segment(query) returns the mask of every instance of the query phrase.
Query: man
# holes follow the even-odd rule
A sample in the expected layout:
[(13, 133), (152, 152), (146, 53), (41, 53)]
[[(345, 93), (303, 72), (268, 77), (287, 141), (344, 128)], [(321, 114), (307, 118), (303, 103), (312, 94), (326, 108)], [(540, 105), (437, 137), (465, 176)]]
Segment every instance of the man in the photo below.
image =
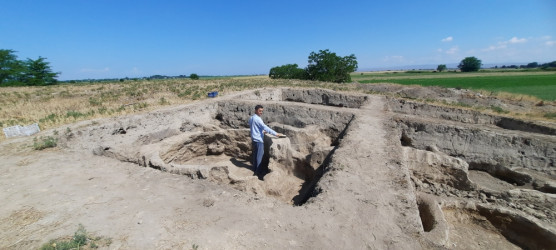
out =
[(264, 124), (263, 120), (261, 118), (264, 108), (260, 105), (255, 105), (255, 114), (250, 117), (249, 122), (250, 130), (250, 134), (252, 142), (253, 154), (252, 162), (254, 169), (254, 175), (257, 175), (260, 179), (262, 178), (261, 173), (262, 175), (261, 163), (263, 158), (264, 150), (264, 134), (269, 133), (275, 136), (282, 136), (282, 134), (276, 132)]

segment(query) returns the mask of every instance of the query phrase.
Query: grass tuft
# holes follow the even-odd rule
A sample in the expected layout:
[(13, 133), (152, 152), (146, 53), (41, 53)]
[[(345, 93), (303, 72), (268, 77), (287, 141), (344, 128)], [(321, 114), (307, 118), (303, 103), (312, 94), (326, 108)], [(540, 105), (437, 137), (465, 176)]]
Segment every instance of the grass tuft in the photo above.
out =
[(83, 225), (79, 223), (77, 231), (74, 234), (70, 239), (66, 239), (62, 238), (61, 239), (51, 240), (41, 246), (40, 250), (60, 250), (83, 249), (94, 249), (99, 248), (99, 246), (105, 247), (109, 246), (113, 241), (109, 238), (107, 239), (103, 237), (93, 237), (88, 233)]
[(508, 111), (503, 109), (503, 108), (496, 106), (491, 106), (490, 109), (497, 113), (502, 114), (507, 114), (511, 112)]
[(552, 112), (544, 114), (544, 117), (550, 119), (556, 119), (556, 112)]
[(48, 148), (52, 148), (57, 146), (57, 142), (58, 142), (57, 138), (55, 138), (51, 136), (45, 136), (47, 137), (42, 136), (38, 138), (36, 136), (33, 140), (33, 148), (36, 150), (42, 150)]

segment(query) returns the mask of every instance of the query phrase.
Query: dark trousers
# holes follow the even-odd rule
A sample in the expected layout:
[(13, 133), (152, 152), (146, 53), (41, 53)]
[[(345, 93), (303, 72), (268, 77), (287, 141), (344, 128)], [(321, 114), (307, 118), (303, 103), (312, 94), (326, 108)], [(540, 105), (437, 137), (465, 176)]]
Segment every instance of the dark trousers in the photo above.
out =
[(264, 151), (264, 143), (262, 142), (252, 142), (252, 148), (253, 152), (252, 157), (252, 162), (254, 169), (255, 176), (261, 174), (262, 169), (261, 165), (263, 157)]

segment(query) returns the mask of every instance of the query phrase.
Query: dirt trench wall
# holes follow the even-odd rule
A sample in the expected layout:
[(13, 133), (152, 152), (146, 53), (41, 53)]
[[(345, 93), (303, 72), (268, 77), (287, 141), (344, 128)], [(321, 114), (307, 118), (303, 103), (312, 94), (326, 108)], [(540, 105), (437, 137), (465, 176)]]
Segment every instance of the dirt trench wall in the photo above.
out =
[(396, 113), (419, 116), (423, 117), (436, 118), (457, 122), (472, 124), (493, 125), (505, 129), (544, 134), (549, 135), (556, 135), (556, 127), (552, 124), (548, 124), (541, 122), (525, 121), (513, 118), (491, 115), (472, 110), (432, 105), (416, 102), (409, 101), (404, 99), (389, 98), (387, 103), (388, 109)]
[(330, 106), (354, 108), (360, 108), (368, 99), (367, 95), (355, 94), (346, 94), (324, 89), (301, 89), (281, 88), (279, 89), (262, 89), (240, 95), (235, 99), (242, 100), (273, 101), (297, 102), (311, 104)]
[(463, 159), (471, 165), (476, 166), (484, 165), (493, 166), (501, 166), (511, 168), (524, 168), (531, 169), (549, 174), (555, 177), (556, 173), (556, 139), (546, 136), (522, 135), (499, 133), (490, 130), (470, 128), (461, 126), (438, 124), (433, 124), (416, 120), (400, 120), (398, 123), (401, 133), (400, 138), (402, 145), (424, 150), (434, 146), (440, 151), (449, 155)]
[(303, 90), (287, 89), (282, 90), (282, 101), (300, 102), (321, 105), (332, 106), (354, 108), (359, 108), (367, 101), (368, 97), (364, 95), (348, 95), (328, 90), (318, 89)]
[[(295, 104), (286, 105), (274, 103), (267, 103), (263, 105), (264, 111), (262, 118), (265, 124), (276, 123), (287, 125), (299, 128), (303, 128), (310, 125), (315, 125), (321, 128), (333, 131), (331, 137), (336, 137), (345, 127), (353, 117), (353, 113), (347, 112), (333, 111)], [(218, 112), (216, 117), (223, 124), (232, 128), (247, 128), (250, 116), (254, 114), (254, 108), (257, 103), (251, 102), (229, 101), (231, 102), (222, 102), (218, 103)]]

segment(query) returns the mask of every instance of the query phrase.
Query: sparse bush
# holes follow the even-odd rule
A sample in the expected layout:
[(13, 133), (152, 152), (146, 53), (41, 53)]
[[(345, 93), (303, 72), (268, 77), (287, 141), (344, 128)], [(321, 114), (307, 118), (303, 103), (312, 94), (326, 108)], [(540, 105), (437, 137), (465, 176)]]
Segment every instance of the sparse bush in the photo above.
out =
[(33, 141), (33, 148), (36, 150), (42, 150), (48, 148), (56, 147), (57, 145), (57, 139), (51, 136), (47, 136), (45, 137), (41, 136), (40, 138), (35, 137)]
[(102, 101), (97, 98), (90, 97), (89, 100), (89, 104), (91, 104), (93, 106), (98, 106), (102, 105)]
[(82, 249), (80, 248), (89, 249), (95, 249), (101, 246), (109, 246), (112, 242), (111, 238), (106, 239), (102, 237), (91, 237), (85, 229), (83, 225), (79, 224), (78, 228), (74, 235), (71, 239), (67, 240), (59, 239), (55, 240), (51, 240), (41, 246), (40, 250), (61, 250)]
[(87, 115), (77, 111), (67, 111), (66, 116), (66, 118), (73, 117), (74, 119), (78, 119), (80, 117), (84, 117)]
[(502, 107), (495, 106), (491, 106), (490, 109), (497, 113), (502, 114), (506, 114), (510, 112), (508, 111), (507, 111), (501, 108)]
[(550, 119), (556, 119), (556, 112), (552, 112), (544, 114), (544, 117)]
[(140, 110), (145, 108), (149, 106), (148, 105), (146, 102), (143, 102), (134, 104), (133, 105), (134, 110)]
[(159, 100), (159, 104), (162, 105), (167, 105), (170, 103), (163, 97), (162, 96)]
[(193, 73), (190, 75), (190, 79), (194, 80), (198, 80), (199, 78), (199, 76), (197, 74)]

